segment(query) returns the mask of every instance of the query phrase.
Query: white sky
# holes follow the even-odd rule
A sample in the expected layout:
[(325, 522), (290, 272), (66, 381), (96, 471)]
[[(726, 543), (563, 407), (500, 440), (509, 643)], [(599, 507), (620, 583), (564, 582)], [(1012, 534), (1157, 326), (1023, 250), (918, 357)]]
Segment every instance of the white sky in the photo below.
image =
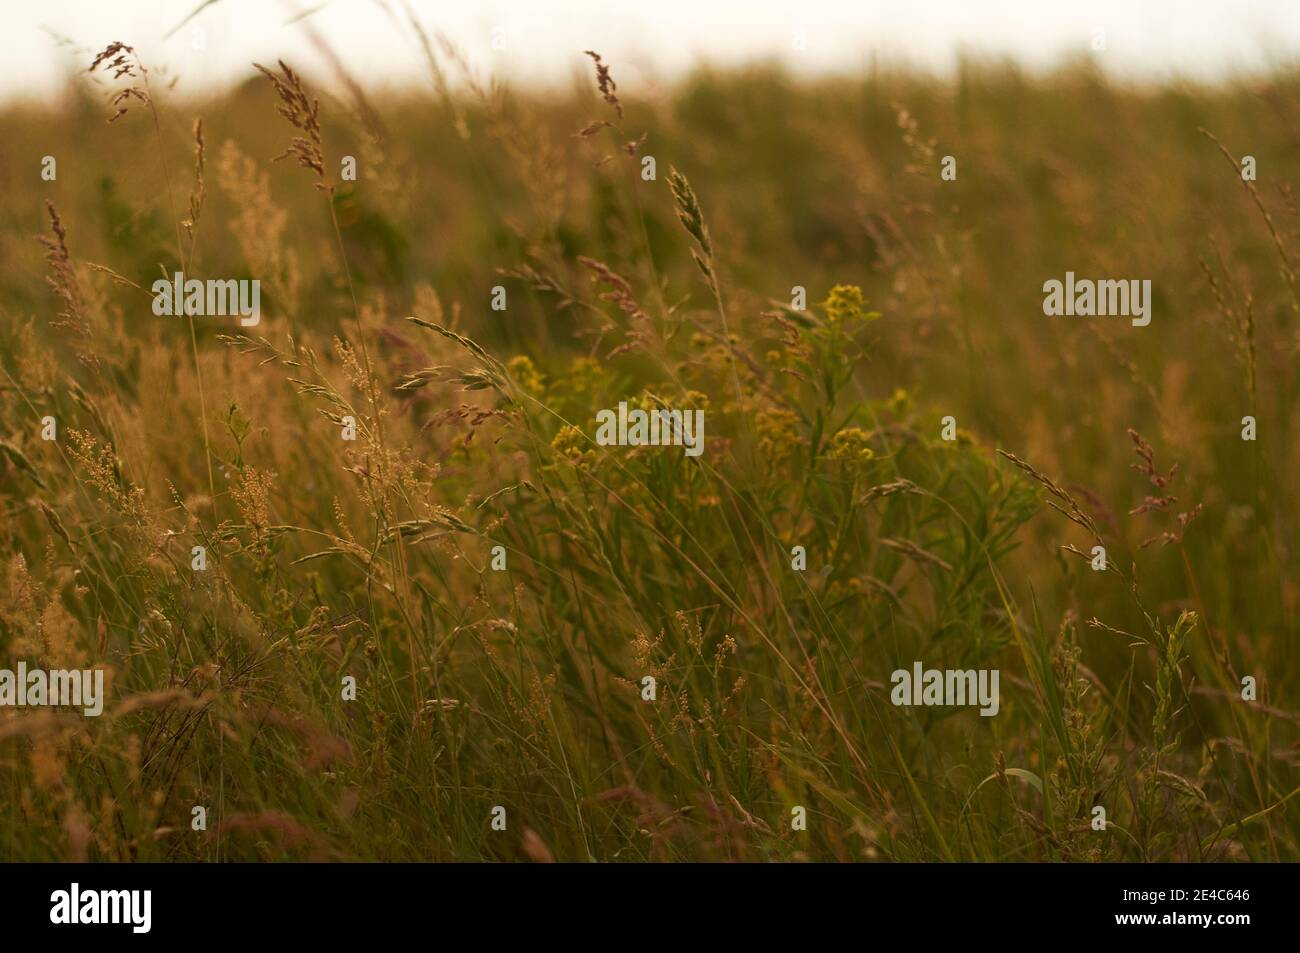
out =
[[(627, 86), (670, 78), (704, 59), (722, 64), (777, 57), (797, 72), (857, 72), (874, 57), (947, 72), (961, 51), (1011, 55), (1032, 68), (1047, 68), (1062, 55), (1087, 54), (1119, 76), (1162, 78), (1177, 74), (1205, 80), (1296, 61), (1300, 52), (1300, 0), (831, 0), (264, 0), (214, 0), (168, 40), (163, 40), (202, 0), (0, 0), (0, 55), (7, 67), (0, 76), (0, 98), (39, 98), (60, 91), (70, 71), (88, 66), (88, 55), (115, 39), (136, 46), (152, 69), (165, 65), (188, 91), (240, 82), (250, 74), (249, 63), (282, 56), (308, 75), (322, 64), (292, 12), (313, 11), (308, 19), (339, 52), (354, 75), (381, 83), (426, 82), (427, 74), (410, 32), (397, 29), (384, 8), (401, 17), (407, 3), (427, 30), (444, 32), (482, 73), (531, 82), (567, 82), (576, 70), (590, 71), (581, 51), (593, 47), (615, 66), (615, 78)], [(1092, 51), (1096, 31), (1105, 31), (1105, 51)], [(69, 38), (75, 47), (61, 46), (47, 30)]]

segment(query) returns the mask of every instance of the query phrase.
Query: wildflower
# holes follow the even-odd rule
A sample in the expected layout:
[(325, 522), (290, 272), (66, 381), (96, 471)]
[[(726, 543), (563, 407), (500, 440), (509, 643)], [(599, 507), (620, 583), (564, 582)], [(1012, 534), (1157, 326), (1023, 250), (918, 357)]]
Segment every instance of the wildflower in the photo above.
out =
[(582, 468), (590, 465), (595, 459), (596, 455), (594, 451), (590, 449), (590, 441), (577, 426), (567, 425), (559, 430), (553, 439), (551, 445), (553, 450), (576, 466)]
[(544, 379), (529, 357), (521, 354), (510, 359), (506, 367), (510, 376), (523, 392), (539, 397), (544, 391)]
[(858, 322), (872, 321), (881, 316), (879, 312), (866, 312), (862, 290), (856, 285), (836, 285), (831, 289), (827, 301), (823, 303), (831, 327), (843, 327)]
[(760, 437), (759, 448), (761, 453), (774, 461), (779, 461), (794, 454), (800, 445), (800, 436), (797, 428), (798, 418), (792, 411), (774, 407), (759, 411), (757, 418), (757, 429)]
[(875, 457), (874, 453), (868, 445), (870, 437), (868, 433), (859, 428), (847, 428), (837, 433), (832, 440), (831, 457), (853, 466), (862, 466)]
[(585, 397), (596, 393), (603, 381), (604, 373), (601, 364), (593, 358), (587, 357), (578, 357), (573, 360), (565, 381), (568, 391), (576, 397)]

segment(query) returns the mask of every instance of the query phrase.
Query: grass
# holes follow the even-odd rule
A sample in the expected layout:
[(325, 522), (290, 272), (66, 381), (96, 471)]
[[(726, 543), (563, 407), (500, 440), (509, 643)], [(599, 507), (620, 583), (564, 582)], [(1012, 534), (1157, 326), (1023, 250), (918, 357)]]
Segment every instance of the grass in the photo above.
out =
[[(1115, 86), (1082, 64), (1033, 80), (1006, 66), (969, 64), (952, 83), (899, 73), (801, 83), (772, 70), (701, 72), (647, 100), (596, 55), (593, 84), (542, 97), (470, 76), (455, 50), (421, 35), (435, 91), (324, 98), (284, 63), (213, 101), (176, 100), (121, 46), (56, 106), (0, 111), (9, 199), (0, 215), (0, 647), (8, 664), (106, 668), (109, 702), (98, 720), (55, 709), (0, 711), (0, 851), (7, 860), (492, 860), (1271, 861), (1296, 859), (1297, 504), (1297, 298), (1297, 74), (1224, 88)], [(154, 317), (148, 287), (172, 272), (262, 281), (263, 321)], [(1041, 283), (1064, 274), (1153, 280), (1153, 321), (1043, 316)], [(619, 404), (705, 410), (705, 451), (596, 445), (594, 416)], [(891, 705), (890, 673), (921, 659), (928, 668), (998, 668), (1000, 711)], [(1241, 155), (1258, 159), (1258, 181), (1241, 181)], [(939, 178), (942, 156), (957, 158), (956, 181)], [(1240, 439), (1243, 416), (1257, 418), (1258, 440)], [(39, 179), (44, 155), (57, 158), (57, 179)]]

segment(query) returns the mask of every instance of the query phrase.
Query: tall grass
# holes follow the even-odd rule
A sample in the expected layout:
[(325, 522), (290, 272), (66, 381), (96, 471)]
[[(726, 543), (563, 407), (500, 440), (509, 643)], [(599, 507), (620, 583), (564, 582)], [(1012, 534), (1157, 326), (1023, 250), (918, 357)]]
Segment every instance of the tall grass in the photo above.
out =
[[(1010, 68), (970, 65), (949, 85), (906, 74), (800, 84), (774, 71), (704, 72), (650, 101), (597, 56), (594, 86), (545, 99), (471, 77), (460, 95), (445, 76), (467, 68), (452, 49), (421, 34), (437, 94), (323, 100), (285, 63), (219, 101), (160, 101), (162, 89), (119, 97), (140, 72), (113, 78), (114, 107), (79, 85), (56, 110), (0, 112), (10, 189), (1, 231), (0, 646), (8, 663), (107, 667), (111, 687), (105, 716), (0, 711), (0, 850), (7, 859), (1050, 860), (1295, 859), (1297, 570), (1295, 304), (1297, 76), (1283, 73), (1253, 88), (1120, 88), (1079, 67), (1033, 82)], [(1041, 282), (1066, 271), (1153, 279), (1153, 324), (1042, 316)], [(147, 287), (177, 271), (262, 280), (262, 324), (153, 317)], [(596, 445), (593, 415), (620, 402), (706, 411), (706, 452)], [(1001, 711), (892, 706), (889, 674), (920, 659), (929, 667), (1000, 669)], [(1261, 168), (1248, 189), (1199, 127)], [(186, 219), (158, 184), (195, 166)], [(38, 182), (42, 154), (59, 158), (58, 180)], [(958, 180), (940, 181), (938, 160), (957, 156)], [(1259, 419), (1258, 442), (1239, 439), (1245, 414)], [(44, 415), (57, 418), (58, 441), (39, 438)], [(1092, 546), (1107, 548), (1107, 572), (1091, 570)], [(189, 568), (195, 545), (207, 547), (208, 571)], [(1242, 677), (1258, 679), (1258, 700), (1241, 699)], [(343, 156), (357, 159), (358, 181), (340, 178)]]

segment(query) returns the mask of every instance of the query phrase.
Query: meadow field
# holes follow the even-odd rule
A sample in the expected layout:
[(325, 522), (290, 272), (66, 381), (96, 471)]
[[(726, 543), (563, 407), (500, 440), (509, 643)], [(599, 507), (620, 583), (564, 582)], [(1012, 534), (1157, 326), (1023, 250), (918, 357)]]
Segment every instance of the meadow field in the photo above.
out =
[[(127, 46), (89, 54), (57, 104), (0, 109), (0, 665), (105, 671), (104, 712), (0, 706), (0, 857), (6, 860), (853, 861), (1291, 861), (1297, 858), (1300, 400), (1300, 71), (1221, 85), (1124, 86), (1082, 60), (1039, 77), (1002, 62), (968, 62), (951, 81), (881, 68), (853, 78), (795, 79), (774, 67), (698, 71), (678, 83), (639, 90), (618, 65), (573, 49), (586, 81), (561, 92), (514, 88), (472, 69), (450, 44), (420, 33), (429, 82), (418, 90), (371, 89), (340, 50), (330, 84), (267, 61), (220, 98), (181, 97)], [(1149, 318), (1044, 314), (1044, 282), (1080, 278), (1150, 280)], [(619, 409), (702, 411), (702, 451), (597, 442), (598, 414)], [(158, 313), (153, 283), (174, 277), (260, 282), (259, 317)], [(893, 675), (923, 668), (1000, 673), (996, 714), (968, 705), (896, 704)]]

